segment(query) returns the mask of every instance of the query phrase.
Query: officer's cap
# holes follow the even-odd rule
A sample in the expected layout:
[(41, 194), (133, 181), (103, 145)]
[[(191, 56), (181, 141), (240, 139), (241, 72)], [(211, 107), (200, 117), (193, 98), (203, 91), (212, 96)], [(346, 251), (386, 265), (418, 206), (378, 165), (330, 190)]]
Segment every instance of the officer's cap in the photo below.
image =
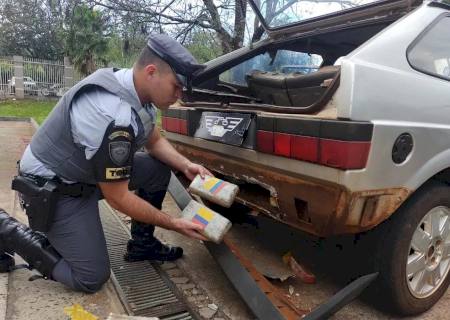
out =
[(185, 86), (187, 86), (189, 80), (195, 72), (205, 68), (205, 65), (199, 64), (186, 48), (185, 48), (175, 40), (164, 34), (155, 34), (148, 37), (147, 45), (154, 53), (171, 66), (177, 76), (178, 80)]

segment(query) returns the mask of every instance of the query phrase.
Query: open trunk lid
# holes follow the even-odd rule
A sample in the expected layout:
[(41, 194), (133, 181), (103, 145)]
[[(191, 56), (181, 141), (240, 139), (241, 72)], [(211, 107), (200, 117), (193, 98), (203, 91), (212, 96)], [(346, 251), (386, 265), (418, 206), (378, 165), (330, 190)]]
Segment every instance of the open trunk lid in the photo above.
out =
[(387, 18), (391, 16), (402, 15), (423, 2), (418, 0), (361, 0), (339, 1), (315, 1), (293, 0), (289, 1), (277, 0), (269, 0), (265, 1), (257, 0), (249, 0), (250, 5), (270, 38), (277, 38), (284, 37), (289, 34), (300, 34), (319, 29), (344, 25), (348, 26), (366, 21), (374, 21)]

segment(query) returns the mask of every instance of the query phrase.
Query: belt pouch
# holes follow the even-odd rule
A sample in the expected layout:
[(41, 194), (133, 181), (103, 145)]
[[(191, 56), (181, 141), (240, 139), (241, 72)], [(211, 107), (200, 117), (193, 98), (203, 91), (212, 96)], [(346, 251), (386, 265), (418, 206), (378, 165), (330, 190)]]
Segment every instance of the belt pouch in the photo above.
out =
[(53, 181), (47, 181), (40, 187), (36, 182), (29, 178), (21, 176), (15, 176), (12, 182), (12, 189), (18, 191), (21, 205), (26, 212), (28, 219), (30, 228), (36, 231), (48, 232), (52, 224), (56, 208), (56, 204), (59, 196), (57, 183)]

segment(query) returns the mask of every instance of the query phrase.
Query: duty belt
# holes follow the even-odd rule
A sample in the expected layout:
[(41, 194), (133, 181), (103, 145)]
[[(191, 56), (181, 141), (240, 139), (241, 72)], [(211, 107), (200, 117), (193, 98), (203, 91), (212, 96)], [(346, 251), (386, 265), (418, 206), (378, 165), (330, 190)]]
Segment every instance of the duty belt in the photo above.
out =
[(43, 186), (46, 182), (51, 181), (55, 182), (57, 185), (57, 192), (62, 195), (73, 197), (87, 197), (94, 193), (97, 188), (96, 185), (89, 184), (83, 183), (73, 183), (71, 184), (63, 182), (60, 178), (56, 176), (50, 179), (35, 175), (23, 173), (18, 173), (22, 176), (27, 178), (31, 180), (39, 186)]

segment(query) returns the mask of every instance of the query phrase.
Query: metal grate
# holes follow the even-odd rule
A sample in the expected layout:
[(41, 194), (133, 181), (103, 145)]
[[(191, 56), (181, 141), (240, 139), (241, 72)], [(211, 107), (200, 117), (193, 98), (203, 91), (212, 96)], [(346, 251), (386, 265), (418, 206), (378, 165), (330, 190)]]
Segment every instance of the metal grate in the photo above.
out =
[(147, 261), (135, 262), (131, 263), (124, 261), (123, 257), (130, 234), (128, 229), (123, 224), (110, 207), (103, 202), (99, 202), (100, 215), (106, 239), (110, 260), (112, 272), (112, 279), (115, 285), (121, 300), (129, 314), (139, 316), (159, 317), (162, 320), (187, 320), (196, 318), (182, 299), (182, 297), (163, 271), (157, 266)]

